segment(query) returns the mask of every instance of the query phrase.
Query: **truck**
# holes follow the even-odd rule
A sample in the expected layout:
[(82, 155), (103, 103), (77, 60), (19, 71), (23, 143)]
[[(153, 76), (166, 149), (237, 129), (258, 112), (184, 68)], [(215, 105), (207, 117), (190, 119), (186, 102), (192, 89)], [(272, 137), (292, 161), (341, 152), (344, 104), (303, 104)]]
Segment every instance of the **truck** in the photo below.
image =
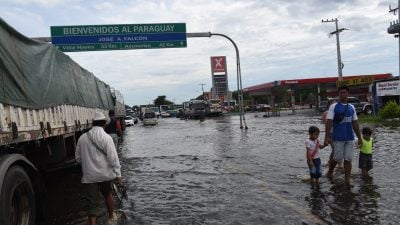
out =
[(7, 24), (4, 20), (0, 18), (0, 174), (0, 225), (31, 225), (44, 216), (43, 207), (43, 198), (47, 192), (44, 178), (47, 173), (77, 166), (74, 155), (77, 141), (81, 134), (90, 129), (95, 112), (101, 112), (107, 115), (110, 109), (114, 109), (119, 120), (125, 116), (125, 111), (120, 108), (124, 105), (122, 95), (75, 62), (68, 56), (49, 43), (37, 41), (26, 37)]
[(204, 118), (207, 114), (206, 110), (207, 110), (208, 105), (207, 101), (203, 100), (190, 100), (189, 103), (188, 118), (191, 119), (204, 119)]
[(221, 100), (219, 99), (211, 99), (209, 100), (208, 101), (207, 114), (210, 116), (221, 116), (222, 114), (222, 109)]

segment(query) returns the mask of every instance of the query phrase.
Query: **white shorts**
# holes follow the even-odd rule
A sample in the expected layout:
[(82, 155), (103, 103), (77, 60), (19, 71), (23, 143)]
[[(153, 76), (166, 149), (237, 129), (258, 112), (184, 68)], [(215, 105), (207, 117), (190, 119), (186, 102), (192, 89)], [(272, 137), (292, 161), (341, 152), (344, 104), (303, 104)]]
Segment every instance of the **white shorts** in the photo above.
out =
[(355, 147), (354, 141), (333, 141), (333, 158), (336, 162), (340, 162), (344, 159), (346, 161), (352, 161), (352, 160), (354, 153), (354, 145)]

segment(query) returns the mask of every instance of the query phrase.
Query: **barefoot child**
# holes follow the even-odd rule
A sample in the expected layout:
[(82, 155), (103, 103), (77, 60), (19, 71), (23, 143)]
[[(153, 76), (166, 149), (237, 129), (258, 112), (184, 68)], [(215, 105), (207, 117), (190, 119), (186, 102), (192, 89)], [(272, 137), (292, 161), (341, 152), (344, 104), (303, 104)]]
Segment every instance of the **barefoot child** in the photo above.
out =
[(362, 177), (365, 178), (370, 178), (368, 171), (372, 169), (373, 167), (372, 155), (373, 143), (373, 138), (371, 137), (372, 133), (372, 129), (368, 127), (364, 127), (362, 130), (362, 146), (360, 147), (359, 162), (359, 167), (362, 171)]
[(321, 172), (321, 161), (319, 157), (318, 151), (321, 147), (321, 149), (325, 147), (326, 146), (319, 143), (318, 137), (320, 132), (318, 128), (316, 126), (313, 126), (309, 127), (309, 138), (306, 142), (306, 149), (307, 163), (309, 168), (311, 180), (312, 183), (318, 183), (322, 173)]

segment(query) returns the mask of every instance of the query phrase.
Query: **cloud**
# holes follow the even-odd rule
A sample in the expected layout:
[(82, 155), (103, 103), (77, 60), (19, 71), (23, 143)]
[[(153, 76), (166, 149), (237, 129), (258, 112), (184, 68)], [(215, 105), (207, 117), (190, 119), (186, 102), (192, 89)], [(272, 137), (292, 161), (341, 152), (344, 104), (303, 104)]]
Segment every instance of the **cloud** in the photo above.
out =
[(64, 3), (73, 2), (70, 0), (15, 0), (11, 1), (1, 0), (0, 3), (4, 3), (16, 5), (23, 6), (31, 6), (31, 5), (47, 7), (53, 7), (61, 4)]
[[(225, 34), (234, 40), (239, 49), (242, 77), (244, 87), (282, 79), (333, 76), (337, 75), (337, 57), (335, 36), (329, 38), (327, 34), (335, 30), (335, 23), (321, 23), (321, 19), (339, 18), (339, 27), (349, 29), (340, 34), (341, 53), (344, 64), (344, 75), (382, 73), (392, 72), (398, 74), (398, 40), (387, 34), (389, 22), (398, 18), (388, 12), (388, 5), (392, 2), (392, 7), (396, 7), (397, 1), (386, 2), (373, 0), (304, 0), (300, 1), (284, 0), (239, 0), (235, 1), (181, 0), (160, 1), (156, 0), (142, 1), (135, 0), (95, 1), (69, 0), (65, 1), (51, 0), (1, 1), (0, 12), (3, 18), (27, 36), (47, 36), (51, 25), (123, 24), (162, 23), (186, 22), (187, 32), (209, 32)], [(224, 38), (217, 35), (210, 38), (188, 38), (188, 48), (95, 52), (68, 53), (74, 60), (123, 93), (128, 104), (137, 104), (160, 95), (172, 96), (182, 101), (199, 95), (199, 83), (205, 83), (206, 90), (211, 87), (210, 56), (222, 55), (227, 56), (229, 86), (231, 90), (236, 90), (236, 55), (232, 44)]]

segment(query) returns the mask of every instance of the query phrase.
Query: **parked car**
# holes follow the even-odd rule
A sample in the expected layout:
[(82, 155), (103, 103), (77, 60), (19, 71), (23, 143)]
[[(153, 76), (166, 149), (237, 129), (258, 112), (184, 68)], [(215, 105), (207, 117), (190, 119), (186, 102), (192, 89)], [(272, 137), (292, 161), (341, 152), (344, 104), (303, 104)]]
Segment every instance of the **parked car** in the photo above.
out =
[[(348, 103), (352, 104), (355, 107), (357, 114), (363, 113), (367, 115), (371, 115), (373, 113), (373, 109), (372, 105), (368, 102), (364, 101), (360, 101), (357, 97), (350, 96), (349, 98), (348, 96)], [(326, 106), (327, 102), (325, 104), (325, 110), (321, 111), (323, 107), (323, 102), (322, 100), (319, 108), (320, 112), (322, 112), (326, 110)], [(337, 98), (333, 98), (333, 100), (337, 101)]]
[(337, 101), (336, 97), (335, 99), (334, 97), (333, 99), (321, 100), (319, 105), (318, 107), (318, 111), (320, 112), (324, 112), (328, 110), (328, 104), (331, 100), (332, 102), (331, 104)]
[(130, 116), (126, 116), (124, 119), (126, 127), (127, 126), (133, 126), (135, 122), (134, 123), (134, 118)]
[(328, 100), (321, 100), (319, 105), (318, 107), (318, 111), (321, 112), (325, 112), (327, 110), (327, 106)]
[(349, 97), (348, 100), (349, 103), (353, 104), (355, 108), (357, 113), (363, 113), (367, 115), (371, 115), (373, 113), (373, 109), (372, 105), (368, 102), (364, 101), (360, 101), (358, 98), (354, 97)]
[(163, 117), (170, 117), (171, 116), (170, 113), (166, 112), (167, 111), (162, 111), (161, 113), (160, 111), (160, 115), (163, 119)]
[(245, 106), (244, 110), (247, 111), (253, 112), (257, 111), (257, 106), (255, 105), (249, 105)]
[(266, 104), (260, 104), (256, 106), (257, 111), (261, 112), (265, 112), (270, 110), (271, 109), (270, 105)]

